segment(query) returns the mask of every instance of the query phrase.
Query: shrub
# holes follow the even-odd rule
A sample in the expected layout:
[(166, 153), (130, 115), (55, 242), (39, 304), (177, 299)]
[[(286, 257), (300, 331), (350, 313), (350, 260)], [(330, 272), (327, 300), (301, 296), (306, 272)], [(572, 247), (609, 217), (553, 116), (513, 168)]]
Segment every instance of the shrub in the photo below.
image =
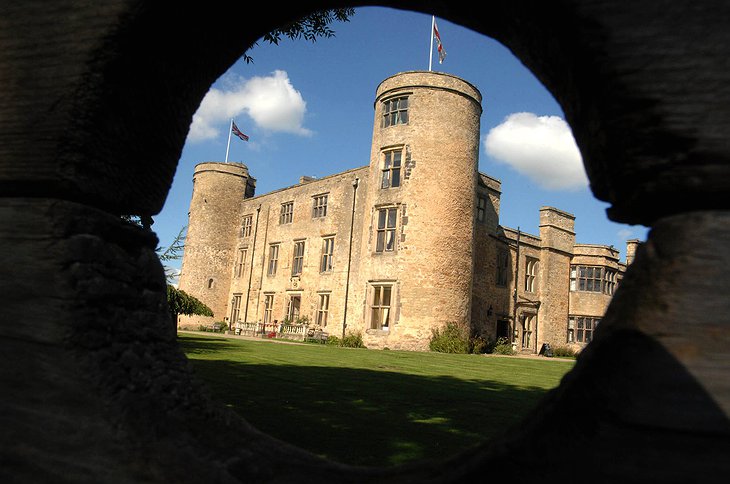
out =
[(362, 334), (358, 332), (359, 333), (349, 333), (343, 338), (341, 342), (341, 346), (345, 347), (356, 348), (365, 348), (365, 346), (362, 338)]
[(451, 353), (459, 353), (464, 354), (469, 352), (469, 339), (462, 328), (454, 322), (448, 322), (443, 329), (435, 328), (431, 328), (432, 335), (429, 344), (429, 349), (434, 352)]
[(337, 336), (331, 335), (327, 337), (326, 344), (329, 345), (334, 345), (339, 346), (341, 345), (341, 341), (340, 340)]
[(552, 352), (554, 357), (564, 357), (575, 358), (577, 353), (571, 348), (563, 346), (552, 348)]
[(495, 343), (491, 339), (481, 336), (477, 336), (469, 339), (470, 354), (477, 354), (492, 353)]
[(510, 341), (506, 338), (502, 337), (497, 340), (495, 344), (493, 349), (493, 353), (503, 355), (514, 355), (515, 352)]

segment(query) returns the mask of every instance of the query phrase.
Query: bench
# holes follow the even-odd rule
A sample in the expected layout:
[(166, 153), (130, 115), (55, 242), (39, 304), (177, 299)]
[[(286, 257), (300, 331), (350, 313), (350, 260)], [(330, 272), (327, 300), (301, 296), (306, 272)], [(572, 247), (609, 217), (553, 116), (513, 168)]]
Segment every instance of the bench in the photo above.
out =
[(306, 336), (305, 341), (311, 341), (324, 344), (328, 341), (329, 336), (328, 332), (326, 332), (319, 330), (309, 329)]
[(206, 331), (217, 332), (218, 332), (222, 331), (228, 327), (226, 323), (220, 322), (216, 322), (211, 324), (206, 327)]

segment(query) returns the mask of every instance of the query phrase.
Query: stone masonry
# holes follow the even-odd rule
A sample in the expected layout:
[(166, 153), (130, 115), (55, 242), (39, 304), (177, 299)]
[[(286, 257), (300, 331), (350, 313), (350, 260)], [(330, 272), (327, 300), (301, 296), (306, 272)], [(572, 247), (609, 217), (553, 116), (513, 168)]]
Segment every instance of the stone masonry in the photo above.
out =
[[(482, 94), (472, 85), (450, 74), (417, 71), (400, 73), (382, 81), (376, 92), (370, 164), (319, 179), (303, 176), (298, 184), (254, 197), (255, 181), (244, 164), (207, 162), (196, 166), (180, 288), (209, 305), (216, 315), (212, 318), (180, 316), (178, 328), (191, 328), (225, 320), (234, 331), (238, 323), (260, 323), (259, 327), (277, 333), (285, 322), (315, 327), (332, 335), (361, 334), (368, 348), (426, 350), (433, 330), (451, 322), (488, 339), (507, 338), (520, 352), (539, 353), (545, 343), (580, 350), (590, 341), (626, 268), (613, 247), (575, 243), (574, 216), (552, 207), (541, 207), (539, 236), (504, 227), (499, 222), (501, 183), (477, 169)], [(639, 241), (631, 241), (627, 250), (631, 258)]]

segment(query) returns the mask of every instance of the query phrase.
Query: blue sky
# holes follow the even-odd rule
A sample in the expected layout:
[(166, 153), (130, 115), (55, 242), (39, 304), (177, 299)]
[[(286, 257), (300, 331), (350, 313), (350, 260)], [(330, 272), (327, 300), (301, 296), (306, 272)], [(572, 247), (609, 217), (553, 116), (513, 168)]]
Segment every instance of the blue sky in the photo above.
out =
[[(248, 51), (254, 63), (239, 60), (210, 89), (194, 118), (165, 206), (152, 227), (163, 246), (169, 244), (186, 223), (195, 164), (206, 161), (225, 161), (230, 117), (250, 139), (248, 143), (232, 137), (228, 161), (244, 162), (257, 182), (257, 195), (297, 183), (301, 175), (320, 177), (369, 164), (375, 90), (383, 79), (403, 71), (428, 70), (431, 23), (431, 15), (376, 7), (357, 8), (350, 22), (332, 24), (336, 36), (311, 41), (283, 39), (278, 46), (262, 42)], [(479, 170), (502, 181), (501, 224), (538, 235), (539, 207), (549, 205), (576, 215), (577, 242), (613, 245), (625, 255), (625, 240), (635, 238), (645, 241), (647, 228), (610, 222), (604, 212), (608, 205), (595, 199), (588, 188), (578, 151), (559, 105), (536, 78), (500, 43), (440, 18), (435, 18), (447, 56), (439, 65), (434, 42), (432, 70), (459, 76), (477, 87), (483, 95)]]

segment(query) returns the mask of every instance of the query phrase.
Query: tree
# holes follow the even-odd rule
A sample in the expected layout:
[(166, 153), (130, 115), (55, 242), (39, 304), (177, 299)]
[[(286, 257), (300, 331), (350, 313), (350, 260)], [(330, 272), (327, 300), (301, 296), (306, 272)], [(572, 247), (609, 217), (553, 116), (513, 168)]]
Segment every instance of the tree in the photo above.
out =
[(187, 315), (191, 315), (214, 316), (212, 310), (207, 306), (196, 298), (169, 284), (167, 286), (167, 297), (169, 309), (173, 322), (177, 322), (177, 319), (180, 314)]
[(183, 226), (178, 233), (170, 245), (166, 248), (158, 247), (156, 251), (160, 260), (163, 264), (167, 280), (167, 297), (169, 309), (173, 322), (177, 322), (179, 314), (188, 315), (214, 316), (212, 310), (198, 299), (176, 288), (170, 283), (175, 276), (174, 270), (163, 263), (182, 258), (187, 226)]
[(182, 253), (185, 244), (186, 232), (187, 227), (183, 226), (171, 243), (167, 248), (159, 247), (156, 250), (159, 258), (163, 265), (168, 283), (172, 282), (176, 275), (175, 270), (164, 263), (167, 262), (180, 259), (182, 257)]
[[(355, 13), (354, 8), (339, 8), (318, 11), (313, 13), (264, 35), (263, 39), (272, 44), (277, 45), (283, 36), (295, 40), (303, 37), (304, 39), (312, 42), (316, 42), (317, 37), (329, 38), (334, 36), (335, 32), (328, 26), (334, 21), (347, 22)], [(243, 57), (246, 63), (251, 63), (253, 58), (244, 53)]]

